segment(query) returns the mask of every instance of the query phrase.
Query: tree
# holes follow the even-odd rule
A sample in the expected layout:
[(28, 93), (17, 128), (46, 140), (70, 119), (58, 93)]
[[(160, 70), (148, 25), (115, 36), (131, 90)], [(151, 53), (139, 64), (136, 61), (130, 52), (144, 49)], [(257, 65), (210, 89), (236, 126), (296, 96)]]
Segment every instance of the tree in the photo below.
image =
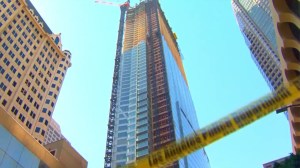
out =
[(300, 153), (297, 153), (295, 156), (292, 152), (289, 157), (285, 159), (286, 160), (280, 163), (276, 162), (275, 164), (274, 162), (273, 168), (300, 168)]

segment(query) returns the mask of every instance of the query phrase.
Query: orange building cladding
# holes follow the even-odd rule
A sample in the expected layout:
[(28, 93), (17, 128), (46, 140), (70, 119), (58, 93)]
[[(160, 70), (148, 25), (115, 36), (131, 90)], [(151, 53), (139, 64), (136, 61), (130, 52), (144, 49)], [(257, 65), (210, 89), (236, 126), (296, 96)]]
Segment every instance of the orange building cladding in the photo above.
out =
[[(283, 76), (284, 82), (286, 84), (291, 80), (300, 75), (300, 21), (300, 11), (299, 9), (300, 5), (299, 0), (269, 0), (273, 16), (273, 20), (276, 34), (277, 38), (277, 46), (281, 64), (281, 68)], [(292, 145), (293, 143), (293, 153), (298, 153), (300, 150), (300, 99), (288, 106), (288, 114), (290, 126)]]

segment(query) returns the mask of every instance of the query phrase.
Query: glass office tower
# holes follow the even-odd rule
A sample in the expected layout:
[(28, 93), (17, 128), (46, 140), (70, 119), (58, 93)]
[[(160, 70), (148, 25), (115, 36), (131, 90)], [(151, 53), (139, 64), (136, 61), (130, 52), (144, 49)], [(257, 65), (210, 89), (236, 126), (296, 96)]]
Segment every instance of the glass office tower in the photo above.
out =
[(232, 0), (232, 4), (235, 15), (241, 31), (245, 39), (245, 41), (250, 50), (253, 59), (256, 64), (260, 70), (272, 91), (282, 84), (283, 80), (280, 68), (280, 61), (277, 52), (276, 38), (273, 24), (272, 20), (271, 11), (269, 5), (269, 0)]
[[(146, 155), (153, 151), (158, 149), (169, 143), (180, 139), (192, 133), (199, 128), (196, 114), (189, 90), (187, 81), (183, 67), (181, 56), (176, 39), (159, 5), (157, 0), (144, 1), (132, 8), (125, 5), (121, 6), (121, 16), (113, 81), (113, 85), (109, 118), (105, 163), (104, 167), (115, 167), (133, 162), (137, 159)], [(209, 167), (209, 160), (203, 148), (194, 153), (168, 166), (171, 167), (196, 167), (205, 168)]]

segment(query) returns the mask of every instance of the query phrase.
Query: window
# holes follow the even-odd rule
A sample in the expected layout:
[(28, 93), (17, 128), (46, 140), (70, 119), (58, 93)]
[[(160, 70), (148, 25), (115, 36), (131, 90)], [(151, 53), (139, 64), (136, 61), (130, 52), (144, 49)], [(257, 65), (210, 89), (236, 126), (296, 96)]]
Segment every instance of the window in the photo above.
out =
[(12, 79), (12, 77), (8, 74), (7, 73), (5, 77), (7, 80), (8, 81), (10, 82)]
[(2, 101), (2, 105), (5, 106), (6, 106), (7, 102), (5, 99)]
[(41, 116), (39, 119), (39, 122), (41, 122), (41, 124), (44, 120), (43, 116), (42, 118)]
[(41, 88), (44, 93), (46, 90), (47, 89), (43, 86), (45, 85), (42, 85)]
[[(20, 32), (22, 29), (20, 25), (18, 23), (16, 27)], [(24, 34), (24, 33), (23, 32), (23, 34)]]
[(119, 160), (126, 159), (126, 154), (121, 154), (117, 155), (116, 159)]
[(17, 58), (16, 57), (15, 62), (18, 66), (19, 65), (21, 64), (21, 61)]
[(41, 135), (44, 136), (45, 135), (45, 131), (43, 130), (42, 129)]
[(35, 87), (34, 86), (30, 89), (32, 90), (35, 95), (37, 91)]
[(7, 9), (7, 12), (11, 17), (12, 13), (10, 10), (11, 9)]
[(24, 117), (21, 113), (18, 118), (23, 122), (25, 121), (25, 115)]
[(38, 69), (38, 68), (34, 63), (33, 67), (36, 72)]
[(28, 94), (27, 100), (31, 101), (29, 102), (32, 103), (33, 102), (33, 98), (29, 95)]
[(27, 113), (29, 111), (29, 107), (25, 104), (24, 103), (23, 108)]
[(6, 86), (5, 84), (1, 82), (0, 87), (3, 91), (5, 91), (7, 87)]
[(17, 37), (17, 34), (15, 30), (13, 30), (12, 33), (14, 37)]
[[(27, 36), (26, 32), (23, 32), (22, 34), (25, 40), (27, 37)], [(21, 31), (21, 28), (20, 29)], [(18, 30), (19, 30), (19, 29), (18, 28)]]
[(10, 49), (9, 54), (11, 57), (12, 58), (14, 58), (15, 55)]
[(44, 77), (42, 76), (44, 76), (42, 72), (40, 71), (38, 75), (42, 78)]
[(48, 76), (51, 77), (52, 75), (50, 71), (47, 71)]
[(36, 78), (35, 83), (39, 86), (40, 85), (40, 81)]
[(0, 68), (0, 73), (3, 74), (4, 74), (5, 71), (3, 67), (1, 65)]
[(28, 120), (26, 123), (26, 125), (30, 130), (32, 126), (32, 125)]
[(21, 74), (19, 73), (18, 72), (17, 76), (20, 80), (21, 77)]
[(6, 66), (9, 66), (10, 62), (6, 57), (3, 61), (5, 65), (6, 63)]
[(125, 147), (127, 146), (120, 146), (122, 147), (117, 147), (117, 152), (125, 152), (127, 148)]
[(45, 65), (43, 63), (42, 67), (45, 72), (46, 70), (47, 69)]
[(16, 99), (16, 103), (17, 101), (19, 105), (22, 105), (23, 100), (19, 97)]
[(14, 75), (16, 72), (16, 68), (12, 65), (10, 69), (12, 73), (13, 71)]
[(124, 120), (120, 120), (119, 123), (120, 124), (127, 124), (128, 123), (127, 119), (122, 119)]
[(2, 49), (3, 47), (6, 52), (8, 48), (8, 47), (4, 42), (2, 45)]
[(118, 137), (127, 137), (127, 132), (121, 132), (123, 133), (118, 133)]
[(48, 104), (50, 103), (50, 100), (48, 98), (45, 103)]
[(24, 49), (26, 50), (27, 53), (29, 50), (29, 49), (27, 45), (24, 45)]
[(10, 44), (14, 43), (13, 42), (12, 38), (9, 36), (8, 35), (7, 39)]
[(8, 96), (11, 96), (12, 92), (10, 89), (7, 93)]
[(16, 7), (13, 3), (11, 6), (14, 11), (16, 11)]
[(42, 110), (43, 113), (46, 113), (47, 111), (46, 107), (45, 109), (44, 107)]
[(14, 105), (11, 110), (11, 112), (15, 114), (16, 116), (18, 112), (18, 110)]
[(30, 71), (29, 75), (32, 79), (36, 76), (31, 72)]
[(31, 111), (30, 116), (34, 119), (36, 115), (33, 111)]
[(22, 45), (23, 44), (23, 40), (20, 38), (18, 38), (18, 42)]
[(119, 131), (123, 130), (127, 130), (127, 126), (119, 126), (118, 129)]
[(40, 132), (40, 127), (36, 127), (35, 132), (38, 133)]
[(43, 97), (39, 92), (38, 97), (40, 101), (41, 99), (42, 101)]
[(39, 104), (36, 102), (35, 101), (34, 106), (37, 110), (39, 108)]
[(13, 47), (16, 51), (19, 51), (19, 48), (16, 43)]
[[(1, 16), (4, 21), (7, 21), (7, 18), (5, 14), (2, 14)], [(7, 5), (3, 5), (5, 6)], [(6, 7), (4, 7), (4, 8), (5, 8)]]

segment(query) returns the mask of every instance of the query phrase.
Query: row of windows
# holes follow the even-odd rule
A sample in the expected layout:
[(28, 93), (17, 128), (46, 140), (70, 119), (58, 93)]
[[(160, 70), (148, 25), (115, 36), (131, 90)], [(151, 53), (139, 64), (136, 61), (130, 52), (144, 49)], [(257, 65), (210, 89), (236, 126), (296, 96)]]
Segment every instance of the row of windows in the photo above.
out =
[(35, 132), (38, 133), (39, 133), (43, 136), (45, 136), (45, 132), (46, 134), (45, 130), (41, 129), (40, 127), (36, 127)]

